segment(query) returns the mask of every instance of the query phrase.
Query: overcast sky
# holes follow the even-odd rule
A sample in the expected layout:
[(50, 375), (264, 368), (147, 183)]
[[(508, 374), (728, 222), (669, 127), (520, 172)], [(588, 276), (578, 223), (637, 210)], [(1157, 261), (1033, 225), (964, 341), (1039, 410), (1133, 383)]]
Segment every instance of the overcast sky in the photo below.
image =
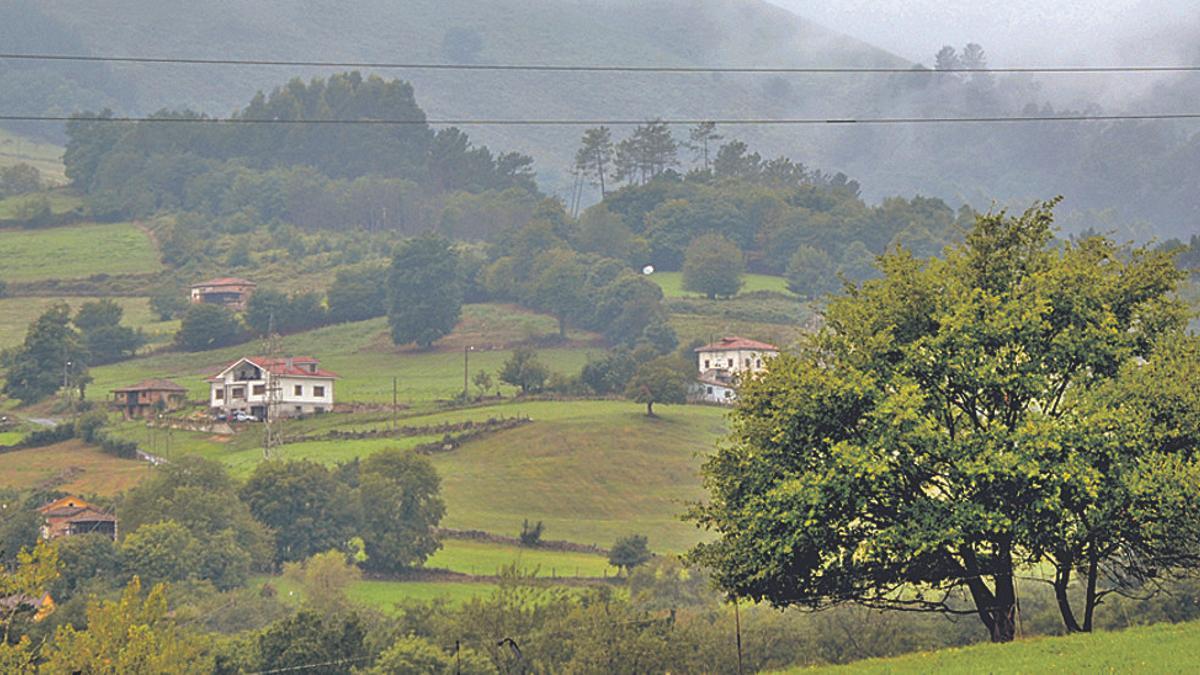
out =
[(933, 55), (944, 43), (960, 47), (968, 42), (982, 43), (992, 66), (1169, 64), (1187, 60), (1185, 51), (1196, 52), (1195, 40), (1186, 38), (1200, 23), (1200, 0), (1007, 0), (1000, 2), (993, 0), (768, 0), (826, 26), (884, 48), (910, 60), (931, 64)]

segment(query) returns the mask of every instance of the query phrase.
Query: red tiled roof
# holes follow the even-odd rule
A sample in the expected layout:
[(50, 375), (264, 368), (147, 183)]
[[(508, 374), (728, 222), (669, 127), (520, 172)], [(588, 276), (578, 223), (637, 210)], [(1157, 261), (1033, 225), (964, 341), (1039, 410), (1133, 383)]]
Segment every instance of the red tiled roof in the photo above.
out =
[(764, 351), (779, 351), (776, 346), (766, 343), (736, 336), (729, 336), (721, 339), (713, 343), (696, 348), (694, 352), (702, 352), (744, 349)]
[(287, 357), (275, 358), (256, 356), (239, 358), (229, 363), (220, 369), (217, 374), (207, 379), (211, 381), (217, 380), (219, 375), (238, 363), (244, 360), (277, 376), (291, 376), (335, 379), (340, 377), (336, 374), (330, 371), (318, 368), (313, 371), (298, 366), (320, 363), (317, 359), (310, 357)]
[(249, 286), (256, 287), (255, 283), (245, 279), (233, 277), (221, 277), (194, 284), (192, 288), (216, 286)]
[(186, 388), (169, 380), (161, 379), (148, 379), (131, 386), (114, 389), (110, 392), (117, 393), (122, 393), (144, 391), (168, 391), (187, 392)]

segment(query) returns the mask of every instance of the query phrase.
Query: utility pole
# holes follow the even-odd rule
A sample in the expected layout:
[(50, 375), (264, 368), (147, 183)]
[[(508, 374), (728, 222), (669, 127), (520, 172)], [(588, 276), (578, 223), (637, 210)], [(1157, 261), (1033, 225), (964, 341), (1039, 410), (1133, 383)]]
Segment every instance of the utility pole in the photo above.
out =
[(264, 438), (263, 455), (264, 459), (270, 459), (274, 448), (281, 444), (281, 430), (277, 428), (277, 413), (280, 406), (281, 388), (278, 378), (274, 376), (270, 369), (277, 366), (280, 350), (279, 337), (275, 331), (274, 315), (272, 314), (269, 321), (268, 333), (264, 343), (268, 363), (263, 373), (264, 382), (267, 396), (264, 411)]
[(463, 401), (466, 402), (468, 398), (468, 382), (469, 360), (469, 353), (474, 347), (464, 346), (463, 392), (462, 397)]
[(394, 434), (397, 429), (398, 394), (398, 388), (397, 377), (392, 377), (392, 402), (391, 429)]

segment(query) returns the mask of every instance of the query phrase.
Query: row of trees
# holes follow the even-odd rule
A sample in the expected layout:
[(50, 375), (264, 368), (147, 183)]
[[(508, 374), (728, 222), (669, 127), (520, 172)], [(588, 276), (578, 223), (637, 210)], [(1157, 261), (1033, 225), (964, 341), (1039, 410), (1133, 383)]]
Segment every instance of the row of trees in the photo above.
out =
[(45, 186), (41, 173), (36, 167), (26, 163), (19, 163), (4, 167), (0, 167), (0, 199), (41, 191)]

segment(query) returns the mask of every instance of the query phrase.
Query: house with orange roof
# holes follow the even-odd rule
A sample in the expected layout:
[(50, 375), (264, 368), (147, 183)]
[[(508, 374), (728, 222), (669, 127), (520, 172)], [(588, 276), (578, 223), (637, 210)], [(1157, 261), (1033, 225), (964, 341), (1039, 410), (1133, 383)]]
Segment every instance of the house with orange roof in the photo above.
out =
[(254, 356), (241, 358), (227, 365), (206, 381), (210, 384), (210, 407), (219, 418), (261, 421), (273, 416), (286, 417), (332, 411), (334, 403), (334, 385), (337, 375), (321, 368), (317, 359), (310, 357), (268, 357)]
[(106, 510), (90, 503), (76, 496), (66, 496), (51, 502), (37, 509), (43, 518), (41, 533), (43, 539), (49, 540), (61, 537), (92, 533), (99, 533), (115, 539), (117, 535), (117, 518)]
[(698, 378), (691, 390), (691, 399), (699, 401), (731, 405), (736, 398), (737, 385), (740, 380), (765, 371), (769, 360), (779, 354), (778, 347), (767, 343), (736, 336), (730, 336), (697, 348)]
[(255, 291), (257, 284), (245, 279), (233, 277), (221, 277), (191, 285), (190, 300), (192, 304), (219, 304), (235, 311), (245, 311), (250, 297)]

